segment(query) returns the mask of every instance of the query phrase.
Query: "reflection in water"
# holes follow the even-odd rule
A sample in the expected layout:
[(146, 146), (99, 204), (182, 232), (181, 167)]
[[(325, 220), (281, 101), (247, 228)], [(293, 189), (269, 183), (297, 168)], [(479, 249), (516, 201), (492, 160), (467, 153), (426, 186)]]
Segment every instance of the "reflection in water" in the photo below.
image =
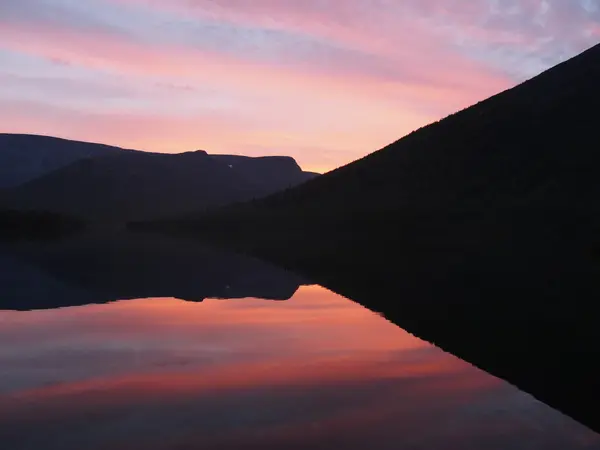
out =
[(186, 241), (158, 236), (115, 234), (116, 235), (85, 236), (75, 239), (42, 245), (14, 245), (0, 253), (0, 309), (29, 310), (81, 305), (127, 299), (158, 297), (174, 297), (191, 301), (202, 301), (206, 298), (237, 298), (256, 297), (275, 300), (288, 300), (304, 280), (294, 274), (250, 257), (214, 249), (193, 241)]
[(364, 308), (317, 286), (303, 286), (286, 303), (249, 299), (192, 303), (166, 298), (122, 301), (109, 304), (30, 312), (0, 311), (0, 441), (6, 449), (96, 449), (100, 450), (271, 449), (600, 449), (599, 436), (518, 390), (417, 339)]

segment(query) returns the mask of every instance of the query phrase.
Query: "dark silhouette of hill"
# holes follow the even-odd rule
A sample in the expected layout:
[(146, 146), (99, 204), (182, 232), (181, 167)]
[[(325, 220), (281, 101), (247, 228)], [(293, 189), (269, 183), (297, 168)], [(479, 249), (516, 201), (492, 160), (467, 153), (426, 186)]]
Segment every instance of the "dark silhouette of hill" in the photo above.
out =
[(388, 317), (403, 328), (512, 383), (600, 432), (600, 417), (597, 413), (600, 371), (596, 361), (600, 353), (600, 305), (600, 159), (597, 118), (600, 105), (600, 45), (520, 85), (419, 130), (374, 153), (305, 184), (258, 201), (219, 209), (178, 220), (131, 224), (132, 229), (191, 234), (249, 252), (292, 268)]
[(19, 244), (6, 244), (0, 247), (0, 309), (23, 310), (56, 308), (139, 298), (170, 297), (199, 302), (206, 298), (230, 299), (251, 297), (272, 300), (285, 300), (290, 299), (304, 280), (291, 273), (250, 257), (223, 251), (193, 242), (184, 242), (167, 238), (117, 234), (88, 235), (58, 242)]
[(79, 160), (71, 164), (4, 192), (4, 202), (14, 208), (33, 210), (49, 210), (71, 215), (92, 221), (114, 222), (137, 219), (145, 219), (192, 211), (260, 197), (297, 184), (312, 178), (314, 174), (303, 172), (292, 157), (269, 157), (255, 158), (236, 156), (212, 156), (203, 151), (199, 151), (176, 154), (161, 154), (132, 151)]
[(0, 189), (14, 187), (70, 164), (80, 159), (97, 156), (121, 153), (123, 149), (116, 147), (92, 143), (75, 141), (48, 136), (0, 133)]
[(70, 217), (54, 213), (41, 211), (21, 211), (4, 209), (0, 209), (0, 241), (25, 240), (55, 239), (68, 236), (83, 231), (85, 224), (80, 220)]
[(292, 157), (285, 156), (252, 157), (237, 155), (210, 155), (215, 160), (226, 164), (231, 168), (236, 170), (245, 178), (249, 179), (255, 184), (260, 186), (267, 191), (279, 190), (284, 189), (300, 184), (318, 176), (318, 173), (303, 171), (302, 169)]

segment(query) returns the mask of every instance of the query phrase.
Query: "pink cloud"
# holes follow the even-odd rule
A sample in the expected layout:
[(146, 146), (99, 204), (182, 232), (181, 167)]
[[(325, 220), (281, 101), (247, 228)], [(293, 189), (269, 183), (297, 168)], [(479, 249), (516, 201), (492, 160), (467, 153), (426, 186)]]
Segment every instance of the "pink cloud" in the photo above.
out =
[[(160, 15), (162, 11), (172, 20), (200, 20), (265, 30), (275, 29), (313, 38), (327, 46), (311, 48), (292, 46), (269, 59), (258, 54), (226, 51), (201, 43), (176, 42), (158, 29), (156, 39), (150, 42), (95, 27), (87, 29), (36, 23), (2, 24), (0, 35), (5, 47), (27, 54), (67, 61), (73, 65), (120, 77), (128, 87), (159, 79), (165, 84), (191, 87), (185, 95), (155, 98), (156, 92), (148, 93), (147, 110), (114, 108), (101, 102), (102, 118), (97, 111), (84, 110), (80, 122), (91, 121), (75, 130), (65, 125), (54, 127), (56, 121), (44, 113), (33, 114), (29, 127), (25, 116), (4, 121), (4, 131), (11, 127), (33, 131), (43, 124), (73, 138), (84, 134), (90, 139), (160, 151), (180, 151), (201, 147), (213, 152), (292, 153), (305, 168), (324, 170), (354, 160), (425, 124), (511, 86), (515, 82), (487, 60), (481, 60), (462, 51), (461, 38), (483, 45), (537, 49), (537, 41), (521, 26), (522, 33), (507, 32), (489, 18), (500, 17), (480, 2), (404, 2), (400, 5), (383, 2), (381, 8), (364, 8), (364, 2), (293, 2), (266, 0), (244, 2), (235, 0), (171, 2), (156, 0), (110, 0), (112, 4)], [(528, 12), (540, 15), (541, 2), (523, 1), (519, 15)], [(192, 91), (199, 86), (218, 93), (210, 99), (204, 94)]]
[[(211, 85), (237, 99), (223, 117), (191, 114), (164, 116), (154, 110), (144, 114), (133, 112), (124, 117), (124, 111), (116, 110), (109, 115), (85, 111), (76, 118), (77, 128), (71, 120), (58, 122), (50, 112), (20, 114), (6, 111), (2, 131), (58, 132), (69, 137), (105, 141), (109, 143), (158, 151), (182, 151), (200, 147), (217, 152), (235, 152), (239, 148), (276, 149), (278, 153), (290, 153), (309, 169), (323, 171), (359, 157), (438, 117), (495, 92), (508, 85), (509, 81), (489, 73), (468, 60), (432, 54), (418, 62), (405, 81), (371, 70), (352, 70), (334, 60), (324, 67), (300, 61), (295, 66), (258, 63), (208, 51), (175, 46), (144, 45), (112, 35), (51, 27), (37, 28), (37, 34), (22, 25), (2, 28), (0, 36), (16, 50), (50, 58), (58, 58), (74, 64), (124, 75), (130, 84), (150, 76), (198, 86)], [(336, 158), (323, 158), (321, 153), (301, 150), (322, 146), (340, 149)], [(443, 74), (436, 68), (442, 57), (445, 61)], [(418, 73), (424, 73), (423, 80), (419, 80)]]

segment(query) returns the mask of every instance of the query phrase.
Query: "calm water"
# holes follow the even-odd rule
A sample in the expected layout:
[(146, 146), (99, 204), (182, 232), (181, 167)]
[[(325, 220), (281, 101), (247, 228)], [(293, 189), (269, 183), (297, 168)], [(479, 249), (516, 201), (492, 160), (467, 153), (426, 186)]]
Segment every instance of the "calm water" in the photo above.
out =
[(289, 301), (272, 301), (252, 298), (190, 302), (169, 298), (153, 298), (35, 311), (0, 311), (0, 441), (4, 450), (41, 449), (69, 450), (270, 449), (600, 449), (600, 436), (509, 385), (413, 337), (373, 312), (318, 286), (301, 286)]

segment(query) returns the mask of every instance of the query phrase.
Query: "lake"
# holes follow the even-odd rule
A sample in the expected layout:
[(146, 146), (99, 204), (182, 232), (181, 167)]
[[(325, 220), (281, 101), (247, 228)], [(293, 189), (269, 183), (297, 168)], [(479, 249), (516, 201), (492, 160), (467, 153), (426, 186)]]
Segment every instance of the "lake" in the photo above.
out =
[[(139, 253), (140, 244), (115, 252), (116, 247), (77, 245), (66, 249), (50, 247), (0, 258), (2, 272), (0, 296), (0, 441), (4, 450), (85, 450), (286, 449), (557, 449), (600, 449), (600, 436), (514, 387), (405, 332), (380, 315), (326, 289), (278, 269), (240, 256), (220, 256), (213, 250), (178, 250), (167, 255), (154, 250)], [(136, 293), (159, 294), (134, 299)], [(178, 288), (187, 300), (174, 298)]]

